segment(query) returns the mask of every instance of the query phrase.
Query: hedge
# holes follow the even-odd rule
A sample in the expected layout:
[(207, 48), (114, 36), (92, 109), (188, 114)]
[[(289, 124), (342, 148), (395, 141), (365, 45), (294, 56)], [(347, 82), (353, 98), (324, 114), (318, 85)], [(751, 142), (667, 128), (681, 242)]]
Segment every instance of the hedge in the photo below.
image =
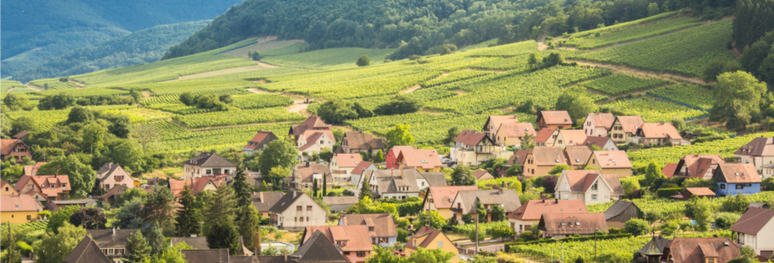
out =
[(657, 196), (661, 198), (668, 198), (671, 196), (679, 194), (684, 190), (681, 188), (662, 188), (657, 190)]
[[(583, 241), (594, 240), (595, 236), (591, 236), (573, 237), (568, 237), (560, 239), (544, 239), (532, 241), (520, 241), (508, 243), (505, 244), (505, 251), (511, 251), (510, 247), (515, 246), (524, 245), (541, 244), (561, 242), (566, 242), (575, 241), (573, 242)], [(629, 238), (633, 235), (629, 233), (622, 233), (620, 234), (614, 234), (600, 235), (596, 236), (597, 240), (605, 240), (612, 239)]]

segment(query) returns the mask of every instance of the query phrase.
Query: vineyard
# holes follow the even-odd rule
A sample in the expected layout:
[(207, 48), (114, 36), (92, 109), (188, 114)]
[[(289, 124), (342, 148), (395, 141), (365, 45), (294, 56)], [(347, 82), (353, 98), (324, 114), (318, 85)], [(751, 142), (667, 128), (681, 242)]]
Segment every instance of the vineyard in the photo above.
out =
[(657, 21), (664, 19), (670, 18), (680, 13), (679, 11), (674, 11), (670, 12), (667, 12), (645, 18), (624, 23), (620, 23), (613, 25), (596, 29), (589, 30), (571, 34), (570, 33), (569, 37), (576, 38), (583, 38), (594, 35), (598, 33), (601, 34), (614, 31), (625, 30), (628, 28)]
[[(331, 49), (319, 50), (301, 53), (273, 56), (269, 56), (261, 59), (262, 62), (274, 65), (279, 65), (284, 67), (303, 68), (329, 68), (332, 66), (336, 68), (356, 67), (355, 62), (361, 55), (367, 55), (371, 60), (371, 64), (381, 63), (385, 57), (394, 52), (394, 49), (376, 49), (354, 48), (333, 48)], [(260, 53), (264, 55), (267, 53)]]
[(81, 89), (77, 89), (55, 90), (46, 90), (33, 93), (44, 96), (47, 95), (53, 95), (63, 93), (71, 95), (75, 97), (93, 96), (110, 95), (128, 95), (130, 91), (126, 90), (108, 88), (85, 88)]
[(655, 78), (644, 79), (621, 74), (613, 75), (593, 80), (579, 84), (580, 86), (599, 91), (611, 95), (616, 95), (649, 89), (656, 87), (665, 85), (671, 83), (667, 81)]
[(635, 98), (637, 99), (625, 100), (621, 100), (605, 104), (613, 110), (629, 116), (641, 116), (645, 122), (669, 122), (675, 118), (679, 118), (686, 120), (708, 114), (707, 112), (699, 110), (691, 109), (687, 107), (671, 103), (663, 102), (647, 98)]
[(23, 84), (18, 81), (6, 80), (0, 80), (0, 88), (2, 93), (6, 93), (7, 90), (13, 88), (13, 89), (22, 88), (27, 88)]
[[(184, 92), (201, 93), (207, 93), (214, 92), (220, 94), (230, 94), (234, 95), (241, 94), (246, 94), (250, 93), (244, 89), (258, 86), (255, 83), (243, 80), (200, 80), (192, 80), (169, 82), (165, 82), (132, 86), (126, 88), (137, 88), (143, 90), (150, 90), (153, 95), (160, 96), (174, 94), (180, 94)], [(225, 92), (222, 90), (228, 90), (231, 92)]]
[(77, 86), (71, 83), (67, 82), (63, 82), (58, 79), (54, 78), (52, 79), (44, 79), (31, 81), (30, 84), (32, 84), (36, 86), (38, 86), (47, 90), (58, 90), (73, 89), (77, 88)]
[(609, 30), (605, 32), (600, 32), (600, 36), (596, 36), (596, 33), (592, 34), (584, 34), (584, 37), (577, 37), (574, 35), (561, 45), (575, 47), (579, 49), (590, 49), (614, 45), (631, 41), (660, 35), (673, 32), (682, 29), (694, 26), (701, 25), (700, 19), (687, 16), (676, 16), (668, 19), (655, 21), (649, 24), (645, 25), (634, 26), (626, 28), (614, 30)]
[(687, 84), (682, 84), (651, 90), (647, 92), (650, 95), (666, 98), (689, 105), (693, 107), (709, 110), (712, 108), (715, 100), (711, 90), (700, 86)]
[[(651, 198), (648, 198), (633, 199), (632, 202), (637, 205), (637, 207), (644, 211), (652, 210), (661, 212), (664, 215), (668, 215), (676, 213), (684, 213), (685, 209), (686, 201), (662, 198), (649, 197)], [(747, 195), (750, 202), (762, 202), (764, 203), (774, 198), (774, 192), (763, 192), (755, 194)], [(589, 213), (601, 213), (608, 209), (615, 202), (607, 202), (609, 203), (604, 203), (589, 205), (587, 207)], [(709, 198), (712, 203), (719, 205), (727, 199), (734, 197), (730, 196), (728, 197)]]
[(476, 71), (463, 70), (461, 71), (450, 72), (447, 76), (440, 77), (420, 84), (423, 88), (433, 87), (459, 81), (484, 76), (490, 75), (494, 74), (490, 72)]
[(751, 134), (743, 136), (739, 136), (722, 140), (718, 140), (677, 147), (672, 147), (656, 148), (626, 152), (634, 167), (645, 167), (650, 161), (654, 161), (659, 164), (663, 165), (669, 163), (676, 163), (684, 156), (690, 154), (717, 154), (724, 158), (733, 157), (733, 153), (741, 147), (757, 137), (770, 137), (774, 136), (774, 132), (762, 133)]
[[(497, 221), (486, 223), (479, 223), (479, 232), (486, 233), (488, 236), (491, 229), (498, 227), (509, 227), (509, 222), (506, 220), (502, 221)], [(469, 234), (475, 232), (475, 224), (465, 224), (461, 225), (453, 224), (451, 226), (451, 232), (456, 233), (461, 235), (470, 236)]]
[(184, 124), (190, 128), (196, 128), (239, 125), (257, 123), (264, 123), (302, 120), (306, 118), (303, 115), (285, 110), (284, 108), (265, 108), (267, 109), (245, 110), (234, 110), (213, 112), (187, 115), (178, 115), (173, 117), (174, 120)]
[(272, 40), (267, 42), (258, 43), (241, 48), (236, 49), (218, 54), (222, 56), (237, 56), (248, 57), (247, 53), (253, 51), (257, 51), (263, 54), (268, 51), (278, 49), (289, 46), (300, 42), (296, 40)]
[[(58, 123), (67, 120), (70, 109), (56, 110), (50, 110), (42, 111), (35, 109), (31, 111), (14, 111), (4, 112), (4, 116), (12, 120), (14, 120), (22, 116), (32, 118), (37, 125), (39, 130), (44, 131), (53, 127)], [(125, 115), (127, 114), (131, 114), (130, 118), (149, 120), (155, 118), (151, 116), (165, 115), (162, 113), (151, 110), (134, 112), (138, 110), (134, 107), (123, 105), (111, 105), (109, 106), (88, 106), (89, 109), (103, 112), (107, 111)]]
[(153, 127), (156, 132), (161, 136), (161, 140), (150, 145), (151, 152), (178, 152), (176, 153), (190, 152), (196, 150), (204, 150), (208, 151), (228, 149), (233, 147), (240, 149), (260, 130), (271, 131), (277, 134), (284, 134), (290, 127), (290, 125), (296, 123), (269, 124), (250, 126), (208, 130), (202, 131), (191, 131), (184, 129), (177, 125), (164, 121), (147, 122), (140, 125)]
[(293, 100), (287, 97), (279, 95), (273, 94), (250, 94), (248, 95), (240, 95), (232, 96), (233, 101), (231, 105), (238, 108), (243, 109), (254, 109), (274, 107), (293, 105)]
[[(22, 233), (26, 233), (41, 230), (45, 230), (47, 226), (47, 222), (30, 222), (32, 223), (16, 224), (12, 224), (12, 228), (21, 232)], [(5, 230), (4, 234), (7, 235), (7, 230), (1, 228), (6, 225), (5, 224), (1, 224), (3, 225), (0, 225), (0, 231)]]

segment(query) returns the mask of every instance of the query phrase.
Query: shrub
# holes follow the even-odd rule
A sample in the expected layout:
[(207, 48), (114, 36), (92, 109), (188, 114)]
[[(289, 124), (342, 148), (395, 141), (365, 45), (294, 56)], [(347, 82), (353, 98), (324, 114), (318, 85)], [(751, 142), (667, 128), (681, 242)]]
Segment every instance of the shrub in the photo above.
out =
[(671, 196), (676, 195), (681, 193), (683, 189), (678, 187), (674, 187), (676, 188), (662, 188), (657, 190), (657, 196), (660, 198), (668, 198)]
[(370, 58), (366, 55), (361, 55), (363, 56), (359, 57), (356, 63), (357, 65), (361, 67), (370, 65)]
[(651, 231), (651, 229), (647, 221), (646, 221), (642, 219), (631, 219), (625, 223), (624, 228), (625, 231), (635, 236), (639, 236), (647, 233)]
[(725, 212), (744, 213), (749, 206), (750, 203), (749, 198), (745, 195), (738, 194), (735, 196), (730, 198), (726, 198), (726, 200), (721, 204), (720, 210)]
[(20, 250), (22, 255), (29, 255), (32, 251), (33, 253), (33, 248), (28, 244), (23, 241), (18, 241), (17, 244), (17, 249), (19, 249)]
[(716, 215), (715, 219), (715, 223), (717, 227), (717, 228), (724, 229), (728, 229), (732, 226), (739, 220), (740, 216), (739, 214), (724, 212), (725, 213), (720, 213)]
[(599, 256), (599, 262), (606, 263), (617, 263), (628, 262), (632, 261), (633, 255), (626, 252), (612, 252), (604, 254), (603, 254)]

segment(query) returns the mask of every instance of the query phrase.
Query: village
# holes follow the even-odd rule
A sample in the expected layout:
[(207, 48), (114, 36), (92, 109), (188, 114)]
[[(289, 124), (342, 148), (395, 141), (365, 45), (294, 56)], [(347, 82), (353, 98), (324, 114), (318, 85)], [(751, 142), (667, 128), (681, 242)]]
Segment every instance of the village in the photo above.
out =
[[(541, 262), (519, 248), (526, 245), (646, 236), (649, 242), (632, 255), (625, 255), (637, 262), (726, 262), (749, 253), (762, 262), (772, 259), (774, 248), (774, 213), (769, 202), (751, 202), (746, 196), (760, 194), (774, 175), (774, 138), (757, 137), (737, 150), (732, 159), (709, 153), (688, 153), (677, 163), (650, 165), (644, 169), (634, 168), (626, 153), (647, 147), (680, 147), (691, 144), (690, 132), (680, 132), (672, 123), (645, 123), (640, 116), (615, 116), (611, 113), (591, 113), (579, 124), (574, 124), (567, 111), (539, 111), (536, 123), (521, 123), (516, 116), (490, 116), (480, 130), (459, 130), (449, 143), (449, 154), (397, 144), (361, 131), (345, 131), (338, 142), (335, 128), (314, 115), (282, 134), (260, 131), (241, 149), (247, 156), (275, 154), (279, 159), (288, 152), (277, 152), (285, 141), (293, 145), (292, 168), (285, 177), (279, 169), (251, 169), (246, 160), (229, 159), (214, 152), (198, 152), (182, 164), (183, 176), (139, 182), (115, 162), (104, 163), (98, 171), (94, 188), (84, 199), (70, 199), (73, 183), (67, 174), (41, 173), (45, 161), (23, 165), (23, 175), (15, 182), (2, 181), (2, 231), (9, 231), (16, 224), (38, 224), (59, 234), (75, 231), (77, 244), (70, 254), (52, 256), (52, 251), (33, 251), (19, 245), (24, 259), (57, 258), (62, 262), (139, 262), (150, 253), (162, 255), (169, 249), (180, 251), (188, 262), (428, 262), (421, 259), (430, 256), (440, 262)], [(23, 131), (10, 139), (2, 139), (2, 160), (23, 163), (32, 159), (32, 148)], [(684, 203), (687, 211), (669, 214), (638, 207), (637, 199), (644, 198)], [(721, 211), (741, 213), (736, 218), (718, 215), (711, 223), (701, 205), (712, 200), (722, 200)], [(597, 255), (601, 262), (624, 262), (618, 254)], [(558, 251), (551, 251), (554, 261), (577, 261)], [(732, 236), (689, 234), (728, 229)], [(70, 229), (85, 227), (85, 233)], [(42, 240), (57, 240), (48, 234)], [(27, 233), (16, 233), (22, 241)]]

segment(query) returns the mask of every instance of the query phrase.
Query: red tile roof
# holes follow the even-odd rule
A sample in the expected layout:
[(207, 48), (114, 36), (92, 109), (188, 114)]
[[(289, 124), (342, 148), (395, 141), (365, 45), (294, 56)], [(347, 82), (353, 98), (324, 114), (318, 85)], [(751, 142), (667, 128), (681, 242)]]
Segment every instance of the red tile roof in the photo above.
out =
[(561, 137), (564, 141), (563, 143), (566, 145), (582, 145), (584, 141), (585, 143), (586, 137), (586, 133), (582, 130), (560, 130), (559, 133), (559, 137), (557, 137), (557, 138)]
[(509, 165), (516, 165), (523, 166), (525, 161), (528, 154), (532, 152), (531, 150), (525, 150), (521, 149), (523, 150), (517, 150), (515, 154), (510, 158), (506, 164)]
[(538, 120), (543, 119), (546, 124), (555, 125), (572, 125), (572, 121), (568, 112), (566, 111), (541, 111), (538, 115)]
[(213, 183), (215, 187), (219, 187), (224, 183), (225, 179), (224, 177), (210, 176), (205, 176), (194, 179), (193, 182), (190, 180), (169, 180), (169, 186), (171, 191), (175, 197), (180, 197), (181, 192), (184, 190), (184, 185), (189, 185), (193, 195), (197, 195), (202, 192), (208, 183), (211, 182)]
[(722, 178), (723, 178), (725, 183), (760, 183), (761, 179), (758, 174), (756, 170), (754, 165), (749, 163), (745, 164), (739, 163), (735, 163), (731, 164), (723, 164), (719, 165)]
[(331, 130), (332, 126), (324, 123), (319, 117), (315, 116), (310, 116), (302, 124), (296, 125), (292, 125), (290, 134), (296, 137), (296, 138), (303, 133), (308, 130)]
[(485, 133), (481, 133), (477, 131), (473, 130), (464, 130), (460, 132), (460, 134), (455, 138), (455, 142), (460, 142), (464, 144), (465, 145), (476, 145), (480, 142), (486, 138), (488, 138)]
[(586, 146), (567, 146), (565, 149), (566, 156), (571, 166), (581, 166), (585, 164), (589, 159), (593, 151)]
[(535, 136), (536, 134), (535, 130), (532, 123), (503, 123), (497, 131), (497, 136), (514, 137), (522, 137), (528, 134)]
[(678, 164), (674, 163), (669, 163), (671, 164), (666, 164), (662, 169), (662, 173), (668, 178), (672, 178), (675, 173), (676, 173), (676, 169)]
[(586, 119), (587, 120), (592, 119), (590, 120), (594, 122), (596, 128), (597, 127), (603, 127), (608, 130), (610, 130), (615, 120), (615, 116), (611, 113), (589, 113), (589, 114)]
[(484, 126), (485, 127), (484, 131), (489, 126), (493, 126), (493, 131), (491, 132), (496, 132), (502, 124), (511, 123), (517, 123), (519, 122), (517, 116), (513, 115), (490, 115), (487, 121)]
[(752, 207), (747, 210), (742, 216), (730, 229), (731, 231), (743, 233), (751, 235), (757, 235), (761, 230), (774, 216), (774, 210), (764, 208), (760, 208)]
[(268, 137), (276, 138), (276, 136), (273, 136), (273, 133), (269, 131), (258, 131), (256, 135), (249, 141), (247, 145), (242, 148), (253, 149), (255, 149), (259, 147), (261, 142), (262, 142)]
[(547, 234), (552, 235), (571, 235), (575, 234), (586, 235), (593, 234), (596, 230), (607, 231), (607, 224), (603, 213), (544, 213), (541, 218), (538, 227), (540, 229), (544, 229)]
[(644, 123), (638, 130), (638, 134), (642, 135), (646, 138), (661, 138), (678, 139), (682, 139), (682, 138), (676, 128), (669, 123)]
[(531, 154), (533, 155), (536, 165), (543, 166), (555, 166), (559, 164), (568, 164), (567, 160), (563, 151), (560, 147), (533, 147)]
[(342, 214), (341, 218), (344, 222), (342, 223), (345, 225), (366, 225), (374, 228), (374, 231), (369, 231), (369, 236), (374, 237), (397, 237), (397, 232), (396, 227), (393, 221), (392, 215), (388, 213), (381, 214)]
[(302, 151), (312, 146), (318, 144), (318, 142), (317, 142), (322, 135), (322, 134), (326, 134), (331, 140), (334, 144), (336, 143), (333, 134), (331, 130), (307, 130), (302, 134), (305, 139), (307, 143), (303, 146), (298, 149)]
[(362, 162), (362, 156), (359, 154), (350, 154), (336, 153), (338, 154), (334, 154), (333, 158), (337, 161), (338, 167), (343, 168), (352, 168), (357, 167), (358, 163)]
[(624, 132), (634, 134), (638, 131), (637, 130), (644, 122), (641, 116), (618, 116), (617, 119), (618, 121), (621, 125)]
[[(35, 181), (38, 186), (40, 186), (43, 195), (47, 197), (55, 197), (62, 193), (69, 193), (71, 190), (71, 185), (69, 181), (69, 177), (66, 175), (47, 175), (43, 176), (40, 175), (36, 176), (32, 176), (31, 179)], [(21, 189), (16, 190), (20, 191)], [(64, 185), (64, 187), (61, 186)]]
[(434, 204), (436, 208), (451, 208), (453, 200), (459, 191), (466, 190), (476, 190), (479, 188), (474, 185), (470, 186), (433, 186), (429, 187), (428, 196), (431, 197)]
[(694, 188), (686, 188), (685, 190), (693, 195), (698, 196), (712, 196), (712, 197), (716, 196), (716, 193), (711, 190), (710, 188), (704, 187), (698, 187)]
[(740, 256), (739, 247), (733, 242), (727, 238), (677, 238), (668, 244), (667, 244), (674, 263), (703, 263), (705, 257), (717, 257), (719, 262), (727, 262)]
[(593, 153), (597, 160), (599, 165), (603, 168), (632, 168), (632, 165), (625, 151), (595, 151)]
[[(406, 248), (416, 249), (419, 247), (426, 248), (430, 244), (435, 241), (436, 237), (441, 236), (445, 236), (441, 231), (431, 228), (427, 226), (424, 226), (417, 231), (405, 245)], [(424, 236), (427, 236), (421, 243), (414, 245), (414, 240)]]
[(675, 167), (676, 172), (680, 170), (684, 167), (687, 167), (688, 173), (691, 177), (696, 178), (701, 178), (713, 164), (724, 164), (725, 162), (723, 158), (718, 155), (700, 155), (694, 154), (692, 155), (685, 155), (678, 163), (676, 169)]
[[(489, 174), (488, 171), (484, 170), (476, 170), (475, 172), (474, 170), (473, 176), (480, 180), (481, 177), (485, 175)], [(491, 174), (490, 175), (491, 177)]]
[(310, 238), (316, 231), (320, 231), (333, 243), (338, 245), (338, 241), (346, 241), (346, 245), (339, 245), (343, 251), (373, 251), (374, 249), (371, 243), (371, 239), (366, 225), (347, 225), (341, 226), (338, 225), (334, 226), (307, 226), (304, 231), (304, 238), (302, 244)]
[(608, 142), (612, 140), (612, 139), (608, 137), (598, 136), (587, 136), (585, 140), (585, 141), (581, 144), (586, 146), (595, 145), (601, 148), (607, 144)]
[(16, 144), (22, 142), (20, 139), (0, 139), (0, 148), (3, 155), (7, 155), (10, 154)]
[(533, 140), (535, 142), (545, 142), (558, 130), (556, 129), (543, 128), (538, 132), (536, 136)]
[(769, 138), (759, 137), (754, 139), (747, 144), (741, 147), (734, 154), (744, 155), (759, 156), (770, 156), (774, 155), (774, 138)]
[(0, 212), (28, 211), (40, 211), (40, 210), (36, 202), (32, 196), (28, 195), (12, 196), (14, 195), (2, 195), (0, 198)]
[(509, 217), (510, 218), (527, 221), (534, 220), (539, 220), (543, 213), (586, 213), (588, 212), (583, 200), (576, 199), (578, 200), (532, 200), (516, 209)]
[(359, 162), (356, 167), (352, 170), (352, 174), (362, 174), (364, 170), (373, 164), (372, 162), (364, 161), (360, 162)]
[(417, 150), (402, 150), (397, 160), (405, 162), (406, 166), (411, 168), (420, 167), (425, 170), (431, 170), (443, 166), (443, 165), (437, 152), (435, 149), (419, 149)]
[(394, 146), (389, 150), (392, 151), (396, 159), (398, 157), (403, 150), (415, 150), (417, 149), (413, 146)]

